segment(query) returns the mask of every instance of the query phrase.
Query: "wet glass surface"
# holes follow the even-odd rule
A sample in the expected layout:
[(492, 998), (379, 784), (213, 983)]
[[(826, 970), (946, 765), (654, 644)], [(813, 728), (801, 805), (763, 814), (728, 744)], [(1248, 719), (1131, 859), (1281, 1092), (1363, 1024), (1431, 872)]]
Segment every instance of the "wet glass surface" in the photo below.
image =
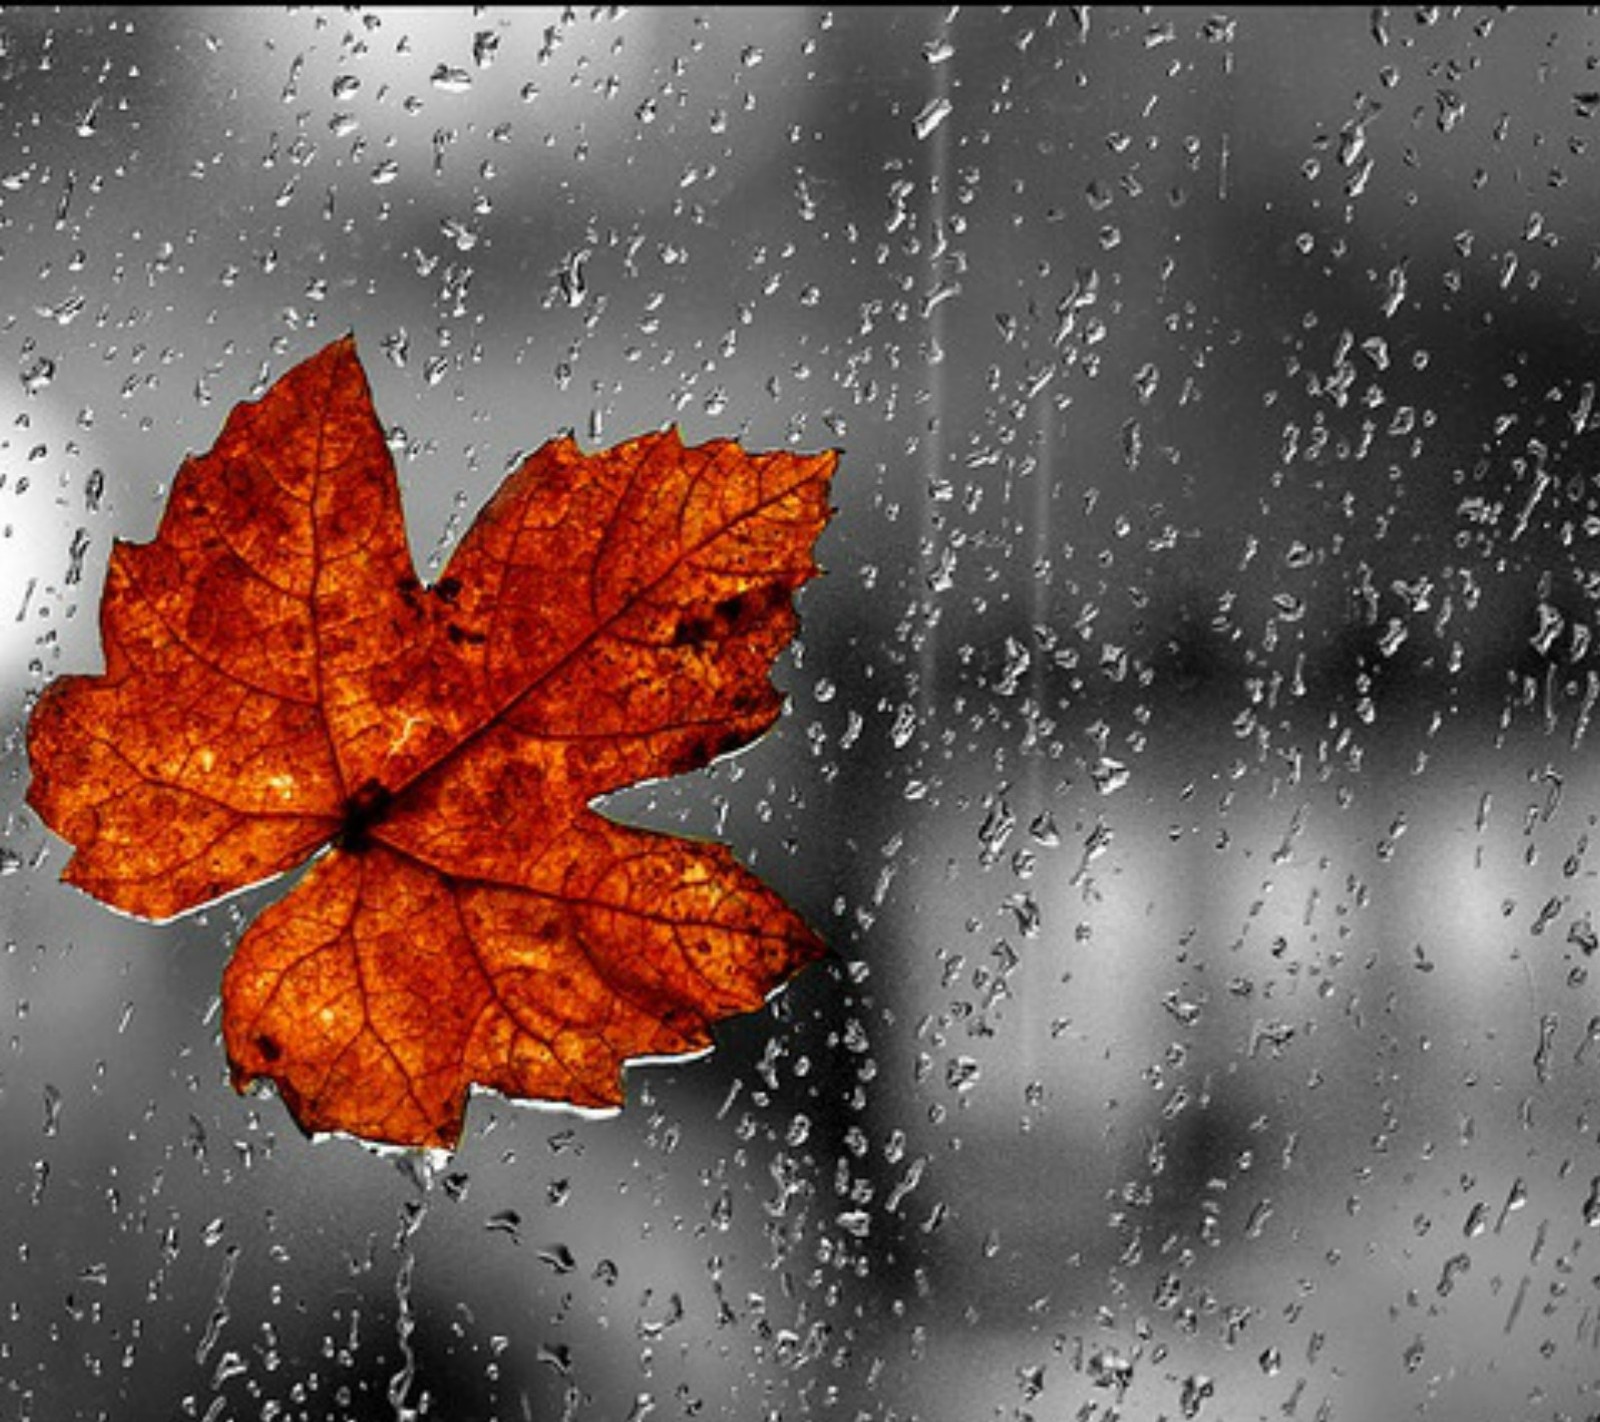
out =
[[(1589, 1418), (1600, 1406), (1596, 767), (1596, 218), (1597, 27), (1580, 10), (266, 10), (89, 8), (0, 12), (0, 895), (0, 1407), (7, 1418), (971, 1418)], [(431, 576), (515, 456), (566, 428), (591, 448), (676, 421), (687, 439), (845, 451), (799, 639), (777, 670), (790, 706), (764, 741), (709, 771), (612, 796), (619, 818), (728, 841), (834, 948), (766, 1010), (726, 1025), (710, 1058), (631, 1071), (624, 1112), (598, 1121), (476, 1097), (453, 1158), (393, 1157), (300, 1135), (278, 1100), (233, 1094), (218, 1033), (221, 966), (271, 886), (162, 927), (122, 917), (56, 882), (68, 850), (27, 807), (26, 717), (50, 677), (101, 666), (96, 613), (112, 539), (150, 539), (183, 452), (209, 448), (229, 408), (346, 330), (358, 338), (399, 465), (417, 564)]]

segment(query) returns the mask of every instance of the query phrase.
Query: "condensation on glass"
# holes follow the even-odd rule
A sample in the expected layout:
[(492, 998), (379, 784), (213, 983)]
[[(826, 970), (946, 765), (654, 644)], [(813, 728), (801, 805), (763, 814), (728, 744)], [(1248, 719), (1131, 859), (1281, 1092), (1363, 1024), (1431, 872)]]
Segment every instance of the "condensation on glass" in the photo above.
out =
[[(1581, 11), (1076, 9), (9, 9), (0, 14), (0, 1173), (0, 1408), (8, 1418), (1148, 1418), (1591, 1417), (1600, 1407), (1596, 744), (1597, 163), (1600, 33)], [(701, 1061), (633, 1070), (624, 1113), (597, 1121), (476, 1099), (453, 1158), (381, 1157), (347, 1141), (305, 1141), (275, 1099), (232, 1094), (218, 1037), (217, 984), (228, 950), (271, 886), (165, 927), (122, 919), (55, 882), (67, 849), (24, 806), (28, 706), (52, 675), (100, 666), (95, 612), (113, 538), (149, 539), (182, 453), (209, 447), (228, 408), (343, 331), (361, 340), (400, 467), (418, 564), (433, 571), (516, 454), (567, 428), (590, 447), (676, 421), (686, 437), (845, 451), (801, 637), (778, 671), (790, 707), (772, 736), (707, 773), (615, 796), (614, 815), (728, 842), (816, 924), (835, 952)]]

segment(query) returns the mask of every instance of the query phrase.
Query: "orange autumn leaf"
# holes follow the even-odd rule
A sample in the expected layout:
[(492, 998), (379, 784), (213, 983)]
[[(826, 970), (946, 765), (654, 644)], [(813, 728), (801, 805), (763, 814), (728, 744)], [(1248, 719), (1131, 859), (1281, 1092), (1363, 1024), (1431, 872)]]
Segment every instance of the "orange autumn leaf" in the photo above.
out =
[(210, 453), (184, 461), (154, 541), (114, 546), (101, 611), (106, 673), (58, 678), (41, 697), (30, 722), (31, 804), (76, 849), (62, 877), (109, 904), (142, 917), (165, 920), (315, 858), (305, 877), (246, 932), (223, 976), (223, 1034), (236, 1087), (270, 1078), (302, 1128), (409, 1146), (452, 1147), (472, 1084), (517, 1097), (603, 1108), (621, 1104), (624, 1061), (705, 1051), (716, 1020), (752, 1010), (824, 948), (810, 928), (722, 846), (623, 826), (589, 808), (606, 791), (698, 768), (768, 729), (782, 709), (769, 669), (797, 627), (791, 596), (813, 573), (835, 454), (747, 453), (728, 439), (686, 448), (672, 429), (585, 456), (569, 437), (550, 441), (509, 475), (430, 588), (412, 570), (396, 474), (352, 340), (340, 340), (288, 372), (258, 402), (238, 405)]

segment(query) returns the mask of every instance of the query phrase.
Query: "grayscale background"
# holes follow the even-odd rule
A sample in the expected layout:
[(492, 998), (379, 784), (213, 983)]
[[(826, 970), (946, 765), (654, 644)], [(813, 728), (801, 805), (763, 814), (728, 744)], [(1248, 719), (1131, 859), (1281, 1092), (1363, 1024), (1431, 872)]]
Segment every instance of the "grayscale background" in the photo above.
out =
[[(923, 1419), (1585, 1419), (1600, 1414), (1600, 1002), (1596, 995), (1600, 524), (1600, 23), (1583, 11), (942, 9), (85, 9), (0, 11), (0, 1419)], [(24, 805), (28, 707), (53, 675), (99, 667), (96, 609), (112, 538), (149, 539), (183, 452), (208, 448), (232, 406), (345, 330), (356, 334), (397, 453), (418, 565), (433, 571), (515, 457), (565, 428), (591, 447), (677, 421), (687, 438), (845, 451), (800, 639), (777, 670), (790, 706), (770, 736), (708, 772), (614, 796), (608, 814), (730, 842), (837, 950), (761, 1013), (726, 1025), (711, 1058), (630, 1072), (627, 1110), (601, 1122), (475, 1098), (460, 1152), (440, 1162), (303, 1138), (277, 1101), (232, 1093), (219, 1040), (218, 980), (231, 943), (278, 885), (161, 928), (124, 919), (56, 882), (66, 850)]]

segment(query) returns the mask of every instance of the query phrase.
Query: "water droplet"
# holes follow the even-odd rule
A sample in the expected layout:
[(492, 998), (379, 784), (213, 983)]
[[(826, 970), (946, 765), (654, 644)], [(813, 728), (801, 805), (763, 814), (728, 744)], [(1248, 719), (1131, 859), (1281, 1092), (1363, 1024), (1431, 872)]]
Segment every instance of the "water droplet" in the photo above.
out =
[(1003, 791), (992, 800), (978, 834), (982, 848), (980, 852), (980, 863), (986, 866), (996, 863), (1005, 844), (1015, 827), (1016, 820)]
[(1030, 893), (1022, 892), (1008, 897), (1003, 905), (1015, 915), (1019, 932), (1026, 938), (1037, 938), (1041, 931), (1042, 911), (1038, 903)]
[(1005, 640), (1005, 662), (1001, 674), (994, 687), (996, 694), (1005, 696), (1014, 695), (1023, 676), (1028, 670), (1031, 659), (1027, 648), (1013, 637), (1008, 635)]
[(1600, 1174), (1592, 1178), (1588, 1195), (1582, 1207), (1582, 1217), (1586, 1226), (1593, 1227), (1600, 1226)]
[(1559, 610), (1548, 602), (1541, 601), (1536, 608), (1539, 625), (1529, 643), (1542, 655), (1549, 653), (1552, 646), (1565, 626), (1565, 618)]
[(1036, 815), (1029, 825), (1029, 834), (1044, 847), (1057, 847), (1061, 842), (1061, 837), (1052, 813), (1047, 809)]
[(102, 102), (102, 97), (97, 95), (91, 102), (78, 121), (75, 130), (78, 137), (87, 139), (93, 136), (96, 130), (98, 117)]
[(572, 1357), (570, 1347), (565, 1344), (553, 1344), (540, 1342), (536, 1354), (536, 1360), (550, 1366), (561, 1375), (569, 1375), (572, 1368)]
[(1405, 300), (1408, 288), (1408, 277), (1405, 262), (1397, 263), (1388, 273), (1386, 280), (1386, 292), (1382, 308), (1386, 317), (1393, 317)]
[(431, 82), (435, 88), (445, 92), (458, 93), (467, 91), (472, 86), (472, 75), (465, 69), (440, 63), (436, 67), (431, 76)]
[(1559, 1024), (1557, 1015), (1547, 1013), (1541, 1017), (1539, 1042), (1534, 1055), (1534, 1065), (1537, 1078), (1541, 1084), (1547, 1083), (1550, 1076), (1550, 1063), (1554, 1045), (1554, 1037)]
[(1115, 1349), (1109, 1348), (1092, 1353), (1088, 1361), (1088, 1370), (1091, 1381), (1096, 1386), (1116, 1389), (1119, 1396), (1127, 1390), (1133, 1379), (1135, 1368), (1133, 1360)]
[(1496, 1233), (1501, 1232), (1509, 1215), (1525, 1207), (1528, 1199), (1526, 1182), (1519, 1176), (1513, 1181), (1496, 1222), (1495, 1229)]
[(576, 1260), (569, 1248), (561, 1242), (553, 1245), (542, 1247), (538, 1252), (539, 1259), (550, 1266), (557, 1274), (566, 1274), (574, 1271), (576, 1267)]
[(465, 252), (473, 250), (478, 245), (479, 235), (469, 225), (457, 218), (447, 217), (442, 220), (440, 225), (442, 233), (453, 242), (458, 251)]
[(973, 1057), (962, 1055), (951, 1059), (947, 1064), (945, 1074), (946, 1085), (952, 1089), (965, 1092), (972, 1089), (979, 1081), (981, 1074), (980, 1064)]
[(1245, 1233), (1248, 1238), (1258, 1239), (1273, 1212), (1273, 1205), (1270, 1199), (1263, 1198), (1254, 1206), (1245, 1226)]
[(871, 1217), (868, 1212), (861, 1210), (844, 1211), (836, 1216), (836, 1223), (856, 1238), (867, 1238), (870, 1232)]
[(1453, 1290), (1457, 1278), (1471, 1269), (1471, 1257), (1465, 1253), (1458, 1253), (1445, 1261), (1436, 1288), (1437, 1294), (1441, 1297), (1447, 1297)]
[(21, 382), (26, 393), (31, 396), (37, 394), (48, 386), (55, 376), (57, 367), (55, 361), (41, 354), (28, 364), (21, 373)]
[(1183, 1026), (1192, 1026), (1202, 1016), (1202, 1010), (1199, 1004), (1182, 999), (1176, 990), (1169, 990), (1163, 997), (1162, 1002), (1171, 1015)]
[(1090, 774), (1096, 789), (1101, 795), (1109, 795), (1123, 788), (1131, 778), (1130, 772), (1125, 764), (1109, 756), (1102, 756), (1091, 769)]
[(929, 101), (916, 116), (913, 122), (913, 127), (916, 139), (925, 140), (936, 131), (952, 111), (953, 105), (950, 99), (940, 95)]
[(915, 709), (908, 703), (902, 703), (898, 709), (891, 730), (891, 741), (896, 749), (902, 749), (910, 740), (916, 728), (917, 719)]
[(576, 308), (582, 305), (587, 295), (584, 267), (592, 253), (590, 248), (581, 248), (568, 253), (564, 258), (557, 274), (558, 286), (569, 308)]
[(1206, 1400), (1214, 1395), (1215, 1389), (1213, 1381), (1205, 1375), (1196, 1374), (1185, 1378), (1181, 1384), (1179, 1402), (1181, 1412), (1185, 1418), (1193, 1418), (1198, 1415)]
[(409, 351), (409, 334), (403, 326), (395, 331), (387, 334), (382, 338), (381, 345), (384, 352), (393, 365), (401, 369), (405, 368)]
[(43, 1089), (44, 1116), (43, 1127), (45, 1136), (54, 1136), (58, 1135), (62, 1103), (62, 1094), (54, 1085), (46, 1084)]
[(521, 1217), (518, 1211), (509, 1208), (494, 1213), (485, 1222), (486, 1231), (506, 1234), (514, 1243), (521, 1243), (520, 1229), (521, 1225)]
[(77, 294), (64, 299), (53, 306), (35, 306), (36, 314), (44, 318), (53, 319), (58, 325), (67, 326), (79, 315), (86, 305), (86, 297), (81, 294)]

